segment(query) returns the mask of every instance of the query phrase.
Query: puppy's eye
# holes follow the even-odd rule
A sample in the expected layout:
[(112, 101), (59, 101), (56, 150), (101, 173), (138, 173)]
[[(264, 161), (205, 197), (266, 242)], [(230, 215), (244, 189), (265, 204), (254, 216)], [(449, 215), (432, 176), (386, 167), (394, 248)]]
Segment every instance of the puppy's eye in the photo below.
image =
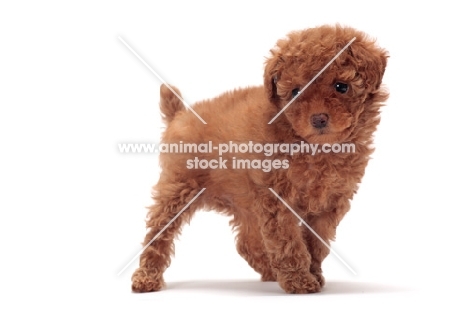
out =
[(297, 96), (299, 94), (300, 90), (299, 88), (294, 88), (296, 89), (293, 89), (291, 93), (293, 98)]
[(346, 93), (348, 89), (348, 85), (344, 83), (338, 82), (334, 85), (336, 91), (342, 94)]

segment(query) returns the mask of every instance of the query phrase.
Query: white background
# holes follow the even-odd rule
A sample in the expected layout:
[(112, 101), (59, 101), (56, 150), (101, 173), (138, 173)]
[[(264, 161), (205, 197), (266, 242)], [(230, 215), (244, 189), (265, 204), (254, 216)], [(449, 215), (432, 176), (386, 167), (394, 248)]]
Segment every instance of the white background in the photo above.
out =
[[(180, 309), (184, 306), (194, 310), (257, 306), (272, 309), (357, 307), (372, 310), (441, 305), (453, 310), (466, 308), (466, 267), (466, 153), (467, 72), (465, 43), (467, 24), (462, 7), (453, 1), (395, 4), (378, 4), (374, 1), (258, 1), (237, 1), (224, 4), (199, 1), (167, 1), (157, 2), (129, 1), (31, 2), (12, 1), (0, 4), (0, 248), (0, 304), (6, 304), (8, 310), (44, 305), (51, 309)], [(158, 104), (160, 81), (118, 40), (121, 35), (164, 79), (180, 88), (188, 102), (194, 102), (236, 87), (261, 84), (264, 59), (277, 40), (291, 31), (336, 22), (363, 30), (373, 36), (391, 55), (384, 80), (391, 93), (375, 139), (377, 148), (351, 210), (339, 227), (334, 249), (358, 272), (354, 276), (333, 255), (327, 258), (323, 267), (328, 283), (321, 294), (296, 296), (284, 294), (276, 283), (260, 284), (258, 275), (235, 252), (234, 239), (226, 217), (201, 212), (184, 231), (176, 247), (176, 256), (165, 276), (169, 288), (161, 292), (140, 295), (130, 293), (130, 277), (137, 264), (136, 260), (120, 276), (116, 275), (140, 249), (145, 230), (144, 220), (152, 186), (158, 179), (157, 155), (119, 155), (116, 144), (123, 142), (157, 142), (161, 132)]]

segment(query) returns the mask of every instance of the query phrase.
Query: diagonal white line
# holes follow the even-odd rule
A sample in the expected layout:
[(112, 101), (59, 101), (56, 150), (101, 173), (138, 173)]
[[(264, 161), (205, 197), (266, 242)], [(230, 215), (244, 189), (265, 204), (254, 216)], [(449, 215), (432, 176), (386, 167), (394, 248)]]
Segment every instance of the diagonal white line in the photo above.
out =
[(160, 81), (167, 87), (168, 87), (177, 98), (182, 101), (183, 104), (193, 113), (197, 116), (200, 121), (206, 125), (207, 123), (195, 112), (191, 106), (186, 103), (184, 99), (177, 94), (169, 84), (165, 82), (159, 74), (153, 70), (143, 58), (133, 50), (133, 49), (123, 38), (119, 36), (119, 40), (140, 60)]
[(344, 50), (350, 46), (353, 41), (355, 41), (356, 37), (353, 37), (348, 44), (345, 45), (328, 63), (306, 84), (294, 98), (292, 98), (280, 112), (278, 112), (276, 116), (270, 120), (268, 124), (272, 124), (273, 121), (291, 105), (300, 95), (302, 93), (315, 81), (317, 77), (321, 75), (333, 62), (335, 60), (339, 57)]
[(300, 221), (300, 223), (304, 224), (328, 249), (329, 249), (331, 253), (337, 257), (354, 275), (358, 275), (357, 274), (339, 255), (329, 246), (329, 244), (320, 237), (299, 215), (281, 198), (272, 188), (268, 189), (289, 209)]
[(117, 275), (119, 276), (123, 271), (125, 271), (132, 262), (145, 251), (145, 249), (157, 239), (172, 223), (174, 221), (195, 201), (205, 190), (207, 188), (202, 188), (198, 194), (188, 202), (186, 206), (178, 213), (176, 215), (167, 225), (162, 228), (160, 232), (153, 237), (150, 242), (145, 245), (142, 250), (135, 255), (124, 267)]

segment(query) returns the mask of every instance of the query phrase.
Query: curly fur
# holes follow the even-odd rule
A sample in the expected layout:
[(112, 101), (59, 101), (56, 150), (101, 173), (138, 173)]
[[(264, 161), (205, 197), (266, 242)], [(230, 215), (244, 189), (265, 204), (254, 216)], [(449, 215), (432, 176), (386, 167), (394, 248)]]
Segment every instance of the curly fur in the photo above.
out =
[[(372, 136), (379, 122), (379, 109), (389, 95), (380, 87), (387, 61), (387, 52), (379, 47), (363, 33), (351, 28), (337, 25), (318, 27), (290, 33), (286, 38), (279, 40), (266, 62), (263, 86), (240, 89), (225, 93), (216, 98), (197, 103), (192, 107), (208, 124), (202, 124), (193, 113), (187, 111), (178, 98), (164, 86), (161, 87), (161, 108), (168, 126), (161, 139), (165, 143), (201, 143), (212, 141), (213, 145), (230, 142), (292, 143), (302, 141), (310, 143), (355, 143), (355, 153), (301, 154), (275, 154), (269, 159), (289, 160), (289, 168), (265, 172), (260, 169), (187, 169), (186, 161), (193, 158), (194, 154), (160, 154), (162, 171), (159, 181), (154, 187), (154, 204), (149, 209), (147, 220), (148, 232), (142, 244), (147, 244), (203, 187), (207, 190), (142, 253), (139, 267), (132, 276), (132, 289), (136, 292), (158, 291), (164, 286), (163, 275), (174, 252), (174, 239), (180, 232), (183, 224), (188, 222), (196, 210), (202, 208), (219, 212), (232, 217), (231, 223), (237, 233), (237, 251), (261, 277), (262, 281), (276, 281), (288, 293), (317, 293), (324, 284), (321, 263), (330, 251), (303, 226), (299, 226), (296, 218), (267, 188), (272, 188), (327, 242), (334, 239), (337, 226), (350, 208), (350, 203), (364, 174), (372, 149)], [(270, 125), (266, 124), (292, 99), (292, 89), (303, 88), (353, 37), (357, 39)], [(312, 115), (327, 114), (329, 118), (326, 128), (316, 129), (311, 124)], [(246, 159), (267, 159), (263, 154), (228, 154), (227, 159), (237, 156)], [(337, 81), (347, 83), (350, 89), (344, 94), (338, 93), (333, 86)], [(218, 154), (197, 154), (199, 158), (218, 159)]]

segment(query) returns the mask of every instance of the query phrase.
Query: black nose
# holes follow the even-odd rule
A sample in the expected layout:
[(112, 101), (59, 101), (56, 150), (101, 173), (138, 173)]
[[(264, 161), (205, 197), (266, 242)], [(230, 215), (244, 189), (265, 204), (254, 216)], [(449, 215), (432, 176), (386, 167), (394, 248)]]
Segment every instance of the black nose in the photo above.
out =
[(321, 129), (327, 126), (328, 120), (329, 118), (327, 114), (322, 113), (320, 114), (314, 114), (311, 118), (311, 122), (313, 127), (319, 129)]

